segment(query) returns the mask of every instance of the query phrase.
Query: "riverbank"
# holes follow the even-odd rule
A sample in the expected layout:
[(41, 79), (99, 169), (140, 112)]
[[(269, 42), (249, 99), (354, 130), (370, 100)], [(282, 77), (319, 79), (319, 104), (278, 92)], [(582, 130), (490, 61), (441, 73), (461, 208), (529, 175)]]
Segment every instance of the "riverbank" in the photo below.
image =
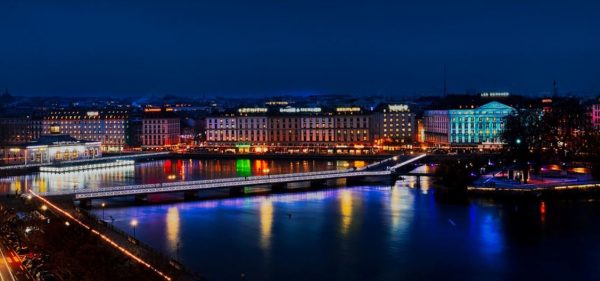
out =
[(58, 166), (60, 167), (103, 163), (115, 160), (135, 160), (148, 161), (157, 159), (161, 159), (170, 155), (169, 152), (154, 152), (150, 153), (134, 153), (112, 154), (108, 154), (102, 157), (97, 158), (83, 159), (69, 161), (42, 163), (10, 165), (0, 165), (0, 177), (11, 176), (26, 174), (39, 170), (42, 167), (47, 167)]
[[(149, 247), (119, 231), (74, 208), (71, 202), (62, 202), (52, 203), (32, 195), (31, 199), (11, 197), (1, 198), (0, 203), (5, 211), (10, 212), (0, 217), (3, 225), (8, 226), (7, 230), (11, 231), (18, 241), (19, 249), (25, 245), (30, 253), (26, 253), (31, 259), (35, 258), (37, 263), (43, 263), (42, 270), (38, 264), (32, 268), (37, 272), (30, 272), (31, 277), (41, 272), (55, 276), (59, 280), (201, 280), (200, 278), (187, 273), (181, 265), (163, 256)], [(22, 262), (25, 266), (25, 255)], [(43, 260), (38, 259), (43, 256)]]

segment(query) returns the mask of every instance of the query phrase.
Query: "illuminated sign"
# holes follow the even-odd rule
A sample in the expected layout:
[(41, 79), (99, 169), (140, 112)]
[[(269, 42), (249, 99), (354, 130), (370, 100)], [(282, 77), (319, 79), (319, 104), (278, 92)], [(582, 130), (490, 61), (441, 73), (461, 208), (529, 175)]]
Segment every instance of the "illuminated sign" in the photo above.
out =
[(321, 112), (322, 109), (318, 107), (312, 108), (299, 108), (288, 107), (284, 108), (281, 108), (278, 110), (282, 113), (316, 113)]
[(269, 110), (266, 108), (239, 108), (238, 111), (240, 113), (265, 113)]
[(484, 92), (480, 94), (482, 98), (483, 97), (508, 97), (510, 95), (509, 92)]
[(339, 107), (335, 109), (337, 110), (335, 111), (340, 112), (357, 112), (361, 111), (361, 108), (359, 107)]
[(287, 101), (268, 101), (267, 100), (266, 105), (277, 106), (285, 106), (289, 104)]
[(144, 112), (159, 112), (162, 110), (159, 108), (148, 108), (144, 109)]
[(234, 145), (236, 146), (234, 147), (239, 148), (250, 148), (251, 146), (250, 144), (244, 143), (239, 143)]
[(405, 111), (409, 111), (409, 109), (408, 105), (388, 105), (389, 111), (392, 112)]
[(94, 117), (98, 116), (99, 114), (99, 112), (97, 111), (88, 111), (87, 114), (87, 116)]

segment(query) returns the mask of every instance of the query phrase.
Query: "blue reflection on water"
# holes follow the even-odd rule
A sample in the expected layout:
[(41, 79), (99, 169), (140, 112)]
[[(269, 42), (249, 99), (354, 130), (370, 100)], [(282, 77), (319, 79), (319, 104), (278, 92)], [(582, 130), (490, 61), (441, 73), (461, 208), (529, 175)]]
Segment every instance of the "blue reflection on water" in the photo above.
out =
[[(334, 279), (355, 280), (394, 280), (401, 277), (420, 276), (424, 278), (430, 276), (430, 268), (440, 263), (447, 263), (453, 271), (462, 272), (468, 269), (457, 261), (445, 260), (459, 251), (469, 254), (465, 257), (471, 262), (478, 259), (472, 255), (480, 255), (477, 243), (469, 244), (469, 237), (462, 228), (453, 227), (446, 222), (449, 216), (458, 221), (469, 222), (468, 216), (461, 220), (461, 212), (449, 209), (440, 210), (426, 193), (400, 185), (392, 187), (361, 187), (310, 192), (182, 203), (156, 206), (131, 207), (107, 209), (105, 215), (114, 217), (116, 227), (130, 230), (129, 221), (135, 217), (139, 222), (136, 232), (138, 238), (171, 255), (177, 255), (177, 244), (180, 243), (180, 257), (186, 265), (214, 280), (236, 280), (242, 272), (250, 280), (330, 280)], [(501, 243), (497, 234), (489, 237), (494, 221), (483, 221), (478, 223), (484, 242)], [(497, 264), (503, 255), (495, 255), (492, 260), (477, 260), (478, 264), (485, 263)], [(461, 241), (447, 246), (448, 239)]]

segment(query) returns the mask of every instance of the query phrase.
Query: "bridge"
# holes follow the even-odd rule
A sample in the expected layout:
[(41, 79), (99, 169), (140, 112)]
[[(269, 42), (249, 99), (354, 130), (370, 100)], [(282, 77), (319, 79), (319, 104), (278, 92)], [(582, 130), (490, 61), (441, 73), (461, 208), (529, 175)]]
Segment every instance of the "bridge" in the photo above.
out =
[(110, 187), (95, 189), (81, 189), (39, 193), (39, 195), (47, 197), (65, 197), (78, 201), (84, 206), (91, 206), (91, 200), (105, 198), (134, 196), (139, 200), (145, 200), (149, 194), (183, 192), (185, 198), (193, 198), (197, 196), (197, 192), (204, 190), (229, 189), (231, 194), (242, 193), (244, 187), (259, 186), (270, 186), (274, 190), (284, 190), (289, 183), (302, 182), (310, 182), (311, 186), (325, 186), (327, 181), (332, 180), (345, 179), (348, 185), (364, 182), (391, 181), (397, 176), (397, 172), (403, 167), (420, 160), (428, 155), (424, 154), (413, 157), (396, 156), (356, 169), (337, 170), (303, 173), (240, 177), (204, 180), (173, 182), (164, 182), (153, 184), (146, 184)]

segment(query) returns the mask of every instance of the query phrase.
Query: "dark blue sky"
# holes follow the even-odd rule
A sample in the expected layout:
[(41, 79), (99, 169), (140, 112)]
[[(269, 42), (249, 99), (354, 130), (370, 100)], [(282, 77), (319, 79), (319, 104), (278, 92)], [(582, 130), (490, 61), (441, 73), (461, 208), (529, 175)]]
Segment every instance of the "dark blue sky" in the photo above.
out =
[(560, 90), (593, 93), (600, 92), (600, 1), (410, 1), (336, 1), (316, 0), (290, 1), (221, 0), (217, 1), (183, 0), (62, 1), (34, 0), (1, 0), (0, 9), (0, 87), (7, 87), (17, 95), (140, 95), (157, 94), (254, 96), (293, 93), (311, 93), (409, 95), (438, 93), (442, 91), (443, 64), (447, 66), (449, 90), (455, 92), (468, 90), (505, 90), (529, 94), (549, 93), (553, 79), (558, 80)]

